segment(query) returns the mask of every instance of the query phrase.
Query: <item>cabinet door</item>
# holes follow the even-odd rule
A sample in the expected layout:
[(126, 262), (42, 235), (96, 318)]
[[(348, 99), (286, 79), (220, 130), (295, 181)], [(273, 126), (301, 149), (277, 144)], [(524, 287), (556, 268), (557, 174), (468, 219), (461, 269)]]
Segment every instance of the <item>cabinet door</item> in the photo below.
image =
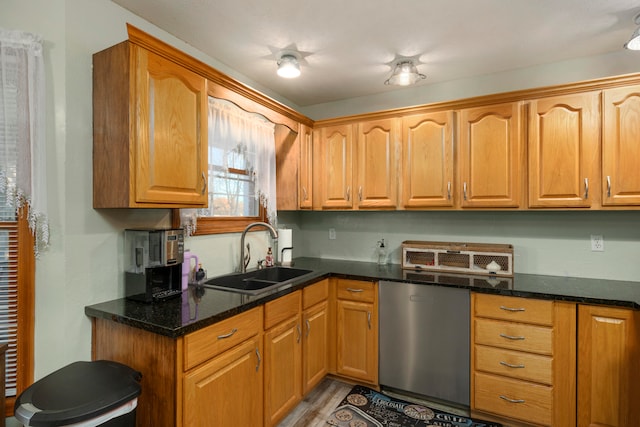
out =
[(594, 199), (599, 200), (600, 181), (599, 176), (599, 95), (596, 91), (580, 94), (560, 96), (540, 99), (531, 102), (529, 112), (529, 207), (591, 207), (594, 203)]
[(378, 348), (377, 315), (373, 304), (338, 299), (336, 308), (337, 312), (337, 374), (375, 384), (378, 378)]
[(402, 130), (403, 134), (402, 145), (402, 206), (406, 208), (439, 207), (453, 207), (453, 181), (454, 177), (453, 142), (452, 132), (453, 112), (438, 112), (412, 116), (403, 118)]
[(185, 203), (206, 206), (208, 198), (207, 191), (208, 158), (207, 109), (206, 79), (158, 55), (134, 46), (136, 62), (136, 141), (134, 153), (135, 161), (135, 201), (147, 203)]
[(632, 310), (604, 307), (580, 305), (578, 311), (578, 427), (596, 426), (619, 427), (640, 425), (638, 402), (640, 398), (638, 390), (639, 377), (638, 320), (638, 312)]
[(299, 175), (298, 195), (299, 205), (299, 209), (312, 209), (313, 171), (313, 133), (312, 129), (304, 125), (300, 125), (298, 137), (300, 148)]
[(356, 204), (358, 208), (373, 208), (378, 209), (393, 208), (397, 207), (397, 189), (398, 185), (397, 166), (397, 155), (399, 132), (397, 119), (385, 119), (358, 123), (357, 144), (357, 193)]
[(521, 190), (522, 148), (521, 103), (515, 102), (460, 110), (459, 133), (460, 142), (459, 157), (459, 169), (461, 188), (461, 207), (479, 207), (500, 208), (519, 207), (521, 202)]
[(317, 206), (322, 209), (351, 209), (353, 205), (352, 196), (353, 188), (352, 165), (353, 137), (351, 124), (322, 128), (314, 132), (314, 140), (318, 140), (314, 145), (317, 161), (314, 165), (314, 192), (318, 197)]
[(602, 173), (602, 183), (603, 189), (602, 204), (606, 206), (619, 205), (640, 205), (640, 170), (637, 166), (640, 162), (640, 85), (605, 90), (603, 94), (604, 112), (603, 122)]
[(328, 371), (328, 302), (324, 301), (308, 309), (303, 314), (303, 319), (304, 323), (303, 328), (304, 332), (303, 341), (303, 394), (307, 393), (312, 389), (324, 378)]
[(302, 381), (301, 377), (302, 367), (302, 350), (301, 345), (302, 333), (300, 325), (299, 316), (291, 319), (276, 326), (265, 332), (265, 391), (264, 396), (265, 426), (274, 426), (291, 411), (300, 401), (302, 397)]
[(263, 382), (261, 360), (261, 335), (246, 341), (186, 374), (183, 381), (183, 425), (191, 427), (210, 427), (213, 421), (217, 427), (256, 426), (262, 425)]

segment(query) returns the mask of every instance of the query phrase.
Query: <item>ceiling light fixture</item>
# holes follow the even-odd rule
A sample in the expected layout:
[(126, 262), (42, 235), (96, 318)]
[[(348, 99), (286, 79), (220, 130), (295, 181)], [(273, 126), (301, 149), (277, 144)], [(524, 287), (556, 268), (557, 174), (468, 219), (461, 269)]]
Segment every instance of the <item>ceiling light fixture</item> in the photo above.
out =
[(277, 73), (280, 77), (287, 78), (294, 78), (299, 77), (301, 73), (299, 64), (298, 59), (294, 54), (290, 53), (285, 53), (280, 56), (277, 62), (278, 68)]
[[(633, 33), (630, 39), (624, 46), (626, 49), (633, 50), (640, 50), (640, 26), (633, 32)], [(640, 17), (640, 13), (634, 17), (634, 22), (636, 25), (640, 25)]]
[(384, 82), (387, 85), (393, 85), (406, 86), (417, 83), (418, 81), (427, 78), (424, 74), (419, 73), (415, 64), (409, 60), (402, 60), (396, 64), (391, 76)]

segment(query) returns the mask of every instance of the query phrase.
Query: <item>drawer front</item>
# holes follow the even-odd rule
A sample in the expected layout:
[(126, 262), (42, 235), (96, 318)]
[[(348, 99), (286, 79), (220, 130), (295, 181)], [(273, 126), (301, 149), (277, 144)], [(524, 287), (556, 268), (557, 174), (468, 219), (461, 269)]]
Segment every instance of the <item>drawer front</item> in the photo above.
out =
[(507, 376), (512, 378), (526, 380), (551, 385), (553, 384), (553, 360), (551, 357), (484, 346), (482, 345), (476, 345), (474, 354), (475, 370)]
[(546, 327), (530, 325), (487, 319), (474, 319), (474, 343), (509, 349), (546, 355), (553, 355), (553, 329)]
[(375, 296), (375, 282), (356, 281), (344, 279), (338, 279), (337, 284), (337, 298), (341, 299), (364, 302), (374, 302)]
[(306, 309), (320, 302), (328, 299), (329, 291), (329, 279), (325, 279), (321, 281), (312, 285), (306, 287), (302, 290), (303, 294), (303, 309)]
[(301, 304), (301, 291), (297, 291), (269, 302), (264, 305), (264, 326), (265, 330), (270, 328), (292, 317), (299, 316)]
[(552, 387), (480, 373), (474, 373), (474, 382), (473, 398), (475, 409), (529, 422), (550, 426), (552, 421), (552, 399), (553, 391)]
[(185, 336), (184, 339), (184, 370), (186, 371), (209, 359), (262, 332), (262, 307), (257, 307), (249, 311), (240, 314)]
[(474, 316), (493, 318), (525, 323), (529, 323), (541, 325), (552, 326), (554, 319), (553, 301), (501, 296), (475, 293)]

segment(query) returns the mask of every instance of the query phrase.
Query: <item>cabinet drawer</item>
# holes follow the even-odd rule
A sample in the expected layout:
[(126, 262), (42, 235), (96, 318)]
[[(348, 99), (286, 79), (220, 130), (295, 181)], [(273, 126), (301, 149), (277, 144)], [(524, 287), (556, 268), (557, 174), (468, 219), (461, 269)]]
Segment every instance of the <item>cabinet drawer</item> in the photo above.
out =
[(347, 300), (367, 302), (374, 302), (375, 296), (375, 282), (357, 281), (353, 280), (339, 279), (337, 282), (337, 298)]
[(475, 370), (507, 376), (512, 378), (526, 380), (551, 385), (553, 384), (553, 377), (552, 372), (553, 363), (551, 357), (484, 346), (480, 345), (476, 345), (474, 349), (475, 366)]
[(329, 279), (324, 279), (324, 280), (304, 288), (302, 291), (303, 293), (303, 309), (306, 309), (324, 300), (328, 299), (329, 289)]
[(474, 316), (493, 318), (525, 323), (529, 323), (549, 326), (553, 325), (554, 318), (553, 301), (542, 300), (481, 294), (474, 294), (475, 304)]
[(473, 393), (474, 409), (488, 412), (529, 422), (550, 426), (552, 419), (552, 399), (553, 391), (552, 387), (501, 377), (479, 373), (474, 373), (474, 388)]
[(257, 334), (262, 333), (262, 308), (258, 307), (185, 336), (184, 339), (184, 370), (186, 371)]
[(301, 291), (297, 291), (269, 302), (264, 305), (264, 326), (265, 330), (270, 328), (292, 317), (299, 315), (300, 311), (301, 297)]
[(474, 319), (474, 343), (497, 347), (540, 354), (549, 355), (553, 355), (553, 329), (545, 327), (487, 319)]

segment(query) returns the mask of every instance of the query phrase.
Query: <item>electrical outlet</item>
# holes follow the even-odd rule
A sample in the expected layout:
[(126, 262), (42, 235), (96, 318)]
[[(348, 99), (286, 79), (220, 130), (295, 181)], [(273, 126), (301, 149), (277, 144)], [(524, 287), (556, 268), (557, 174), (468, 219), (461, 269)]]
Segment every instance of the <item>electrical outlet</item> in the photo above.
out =
[(329, 231), (329, 239), (331, 240), (335, 240), (336, 238), (336, 230), (334, 228), (330, 228)]
[(602, 235), (591, 235), (591, 250), (594, 251), (600, 252), (604, 252), (604, 240)]

